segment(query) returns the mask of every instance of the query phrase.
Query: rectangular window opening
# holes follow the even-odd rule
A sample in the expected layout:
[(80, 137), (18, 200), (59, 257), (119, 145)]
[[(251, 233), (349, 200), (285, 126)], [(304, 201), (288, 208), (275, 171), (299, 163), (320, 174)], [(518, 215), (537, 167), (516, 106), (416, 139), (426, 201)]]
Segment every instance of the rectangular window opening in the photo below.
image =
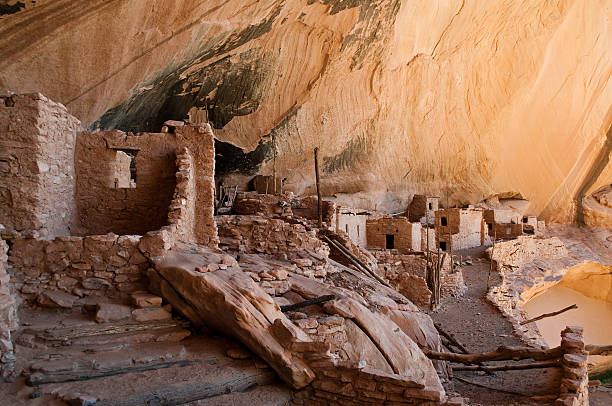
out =
[(446, 251), (447, 247), (447, 243), (444, 241), (440, 241), (439, 244), (441, 250)]
[(112, 179), (112, 187), (116, 189), (121, 189), (136, 188), (136, 169), (135, 158), (138, 151), (136, 150), (120, 149), (116, 149), (115, 154), (114, 171)]
[(441, 226), (447, 226), (448, 222), (447, 224), (447, 217), (441, 217)]
[(428, 206), (429, 210), (432, 210), (432, 203), (430, 203), (432, 202), (428, 203)]

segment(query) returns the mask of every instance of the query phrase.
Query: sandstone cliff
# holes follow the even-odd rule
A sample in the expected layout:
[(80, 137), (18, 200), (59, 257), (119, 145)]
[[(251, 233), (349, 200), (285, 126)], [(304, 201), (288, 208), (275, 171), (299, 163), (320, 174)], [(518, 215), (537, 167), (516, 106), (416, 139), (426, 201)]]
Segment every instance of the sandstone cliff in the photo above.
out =
[(50, 0), (34, 2), (0, 1), (0, 87), (22, 92), (39, 91), (60, 102), (88, 126), (129, 130), (157, 130), (165, 119), (182, 119), (191, 111), (201, 117), (206, 109), (218, 136), (219, 174), (271, 172), (271, 134), (276, 138), (280, 176), (287, 177), (286, 185), (298, 193), (313, 191), (312, 149), (321, 147), (324, 194), (370, 196), (379, 209), (403, 210), (414, 192), (438, 194), (454, 203), (475, 202), (490, 195), (521, 196), (532, 201), (531, 212), (555, 221), (572, 221), (577, 201), (610, 181), (610, 163), (612, 111), (612, 2), (608, 0), (507, 0), (492, 2), (472, 0), (326, 0), (200, 1), (127, 0), (85, 1)]

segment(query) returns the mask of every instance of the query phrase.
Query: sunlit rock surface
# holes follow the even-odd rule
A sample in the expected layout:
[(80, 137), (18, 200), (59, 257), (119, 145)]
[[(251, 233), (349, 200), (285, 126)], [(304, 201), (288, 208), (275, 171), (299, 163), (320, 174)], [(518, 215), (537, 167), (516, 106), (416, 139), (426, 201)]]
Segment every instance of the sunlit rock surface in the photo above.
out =
[(531, 201), (530, 213), (543, 215), (549, 220), (570, 221), (583, 198), (609, 182), (612, 114), (612, 40), (610, 20), (612, 5), (609, 0), (533, 0), (490, 2), (471, 0), (396, 0), (210, 1), (112, 0), (91, 2), (62, 0), (15, 3), (0, 0), (0, 87), (22, 92), (38, 91), (62, 103), (88, 126), (129, 130), (158, 130), (165, 119), (183, 119), (191, 109), (192, 117), (203, 117), (207, 109), (219, 141), (217, 150), (224, 153), (217, 166), (218, 176), (237, 171), (246, 175), (271, 172), (271, 136), (275, 135), (278, 153), (278, 170), (287, 187), (297, 192), (313, 192), (312, 148), (321, 148), (323, 192), (366, 203), (388, 210), (403, 210), (414, 192), (448, 196), (449, 203), (474, 203), (491, 195), (520, 196)]

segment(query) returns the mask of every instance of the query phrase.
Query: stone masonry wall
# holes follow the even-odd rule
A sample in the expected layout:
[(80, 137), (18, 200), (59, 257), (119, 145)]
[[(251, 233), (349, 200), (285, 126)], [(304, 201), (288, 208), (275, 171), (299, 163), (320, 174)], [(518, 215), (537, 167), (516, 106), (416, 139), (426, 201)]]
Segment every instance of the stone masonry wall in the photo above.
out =
[(7, 272), (8, 266), (7, 259), (8, 246), (4, 240), (0, 239), (0, 378), (5, 378), (11, 374), (15, 358), (13, 351), (13, 345), (11, 339), (11, 330), (15, 330), (17, 326), (16, 304), (14, 299), (9, 290), (9, 276)]
[(134, 291), (146, 289), (147, 283), (144, 274), (150, 263), (140, 252), (138, 248), (140, 237), (136, 236), (108, 234), (82, 237), (59, 237), (53, 240), (44, 240), (29, 238), (14, 239), (9, 255), (9, 266), (16, 270), (10, 283), (29, 301), (37, 300), (39, 304), (60, 307), (69, 307), (80, 298), (92, 295), (115, 296), (120, 297)]
[(78, 228), (76, 213), (75, 194), (74, 150), (77, 133), (81, 129), (80, 122), (68, 112), (64, 106), (48, 99), (39, 93), (15, 95), (3, 90), (0, 94), (0, 223), (10, 230), (19, 231), (35, 231), (42, 237), (66, 236), (76, 232)]
[(404, 217), (394, 218), (388, 217), (384, 217), (376, 220), (368, 220), (366, 225), (367, 243), (369, 247), (386, 249), (386, 235), (394, 235), (394, 249), (420, 251), (421, 249), (421, 225), (418, 223), (410, 223), (408, 219)]
[[(162, 133), (127, 134), (119, 131), (108, 131), (96, 133), (85, 133), (78, 136), (76, 149), (77, 199), (81, 224), (86, 234), (102, 235), (111, 232), (118, 234), (137, 234), (142, 235), (149, 231), (159, 229), (166, 224), (169, 205), (174, 191), (176, 170), (175, 161), (176, 138)], [(117, 157), (123, 157), (123, 151), (128, 151), (134, 154), (135, 174), (135, 187), (130, 188), (115, 187)]]
[(293, 251), (306, 250), (325, 256), (329, 256), (329, 247), (317, 238), (315, 230), (307, 231), (302, 224), (291, 224), (279, 219), (270, 219), (258, 216), (218, 216), (217, 221), (221, 247), (229, 250), (249, 253), (272, 254), (282, 255)]
[(194, 242), (212, 248), (217, 248), (219, 241), (214, 217), (215, 195), (215, 160), (214, 135), (209, 124), (178, 125), (173, 131), (176, 136), (178, 148), (186, 148), (191, 156), (192, 174), (195, 189), (191, 199), (193, 206), (193, 222)]
[(466, 249), (483, 245), (486, 241), (486, 232), (483, 219), (483, 211), (471, 209), (447, 209), (437, 211), (435, 222), (436, 236), (438, 247), (443, 241), (446, 245), (446, 250), (457, 250)]

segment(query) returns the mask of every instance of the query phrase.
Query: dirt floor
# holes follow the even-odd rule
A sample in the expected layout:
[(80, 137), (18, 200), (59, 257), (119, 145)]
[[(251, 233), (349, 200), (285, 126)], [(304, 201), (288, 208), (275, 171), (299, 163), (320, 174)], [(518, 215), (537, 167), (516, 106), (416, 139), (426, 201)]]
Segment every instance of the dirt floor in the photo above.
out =
[[(464, 296), (459, 298), (447, 297), (443, 299), (437, 310), (428, 312), (434, 321), (440, 324), (471, 352), (481, 352), (494, 350), (501, 345), (525, 345), (513, 334), (511, 324), (495, 307), (486, 300), (487, 285), (490, 263), (485, 257), (484, 249), (475, 249), (457, 253), (457, 257), (472, 258), (472, 265), (462, 265), (463, 276), (468, 289)], [(559, 372), (554, 369), (530, 370), (497, 372), (493, 375), (488, 375), (483, 372), (455, 371), (453, 380), (446, 385), (448, 391), (455, 392), (470, 399), (468, 405), (531, 405), (552, 404), (555, 397), (550, 395), (557, 391), (555, 375)], [(597, 406), (612, 405), (612, 393), (606, 387), (591, 390), (591, 405)], [(492, 272), (490, 282), (491, 286), (500, 283), (499, 274)]]

